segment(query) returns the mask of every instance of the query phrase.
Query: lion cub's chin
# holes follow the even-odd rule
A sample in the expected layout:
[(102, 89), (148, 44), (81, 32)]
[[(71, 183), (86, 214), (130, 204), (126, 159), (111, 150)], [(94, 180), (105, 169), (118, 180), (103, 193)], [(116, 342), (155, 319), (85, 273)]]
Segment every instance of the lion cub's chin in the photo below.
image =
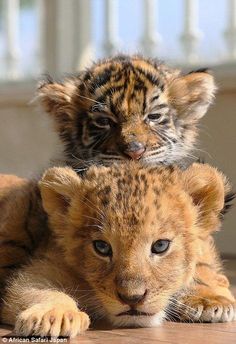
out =
[(111, 323), (116, 327), (155, 327), (161, 324), (163, 319), (165, 315), (164, 311), (162, 311), (150, 316), (145, 316), (139, 315), (141, 316), (125, 315), (119, 316), (109, 315), (108, 318)]

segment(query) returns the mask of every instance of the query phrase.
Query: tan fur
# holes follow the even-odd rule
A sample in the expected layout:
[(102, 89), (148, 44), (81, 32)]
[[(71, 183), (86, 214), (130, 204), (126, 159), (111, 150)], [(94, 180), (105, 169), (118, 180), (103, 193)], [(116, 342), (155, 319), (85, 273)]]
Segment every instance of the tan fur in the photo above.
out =
[[(215, 169), (207, 165), (195, 164), (183, 171), (176, 167), (143, 168), (137, 163), (127, 163), (109, 167), (91, 168), (82, 179), (69, 168), (53, 168), (47, 171), (40, 183), (43, 205), (49, 216), (50, 228), (52, 232), (48, 240), (42, 241), (31, 263), (20, 270), (18, 274), (9, 280), (4, 298), (5, 302), (2, 311), (2, 321), (16, 325), (16, 334), (27, 335), (31, 334), (59, 336), (65, 334), (72, 337), (88, 328), (89, 322), (87, 314), (92, 318), (105, 317), (116, 326), (156, 326), (164, 317), (169, 318), (176, 317), (181, 320), (202, 321), (231, 321), (235, 315), (234, 299), (228, 288), (228, 281), (221, 273), (220, 263), (211, 234), (220, 227), (219, 217), (224, 205), (224, 196), (229, 187), (224, 176)], [(129, 310), (130, 306), (119, 299), (118, 293), (131, 297), (145, 292), (146, 297), (141, 302), (137, 302), (132, 308), (150, 315), (117, 315)], [(103, 257), (94, 251), (93, 240), (104, 240), (112, 246), (112, 257)], [(160, 239), (169, 239), (171, 243), (169, 248), (165, 253), (155, 254), (151, 252), (152, 243)]]
[(9, 175), (0, 175), (0, 212), (1, 216), (0, 227), (0, 283), (0, 294), (6, 278), (11, 272), (11, 271), (27, 261), (38, 245), (38, 240), (42, 237), (46, 224), (46, 215), (42, 208), (41, 199), (38, 187), (37, 182), (24, 179)]
[(25, 183), (25, 179), (17, 177), (18, 176), (12, 175), (0, 175), (0, 196), (1, 198), (5, 196), (11, 191), (12, 187), (16, 187), (18, 185), (22, 185)]

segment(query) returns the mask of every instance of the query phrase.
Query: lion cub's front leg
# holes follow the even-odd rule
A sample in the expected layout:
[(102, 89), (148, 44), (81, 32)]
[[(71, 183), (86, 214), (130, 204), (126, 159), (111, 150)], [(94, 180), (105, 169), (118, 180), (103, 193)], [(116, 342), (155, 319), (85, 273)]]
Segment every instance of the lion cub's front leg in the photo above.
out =
[(188, 291), (187, 293), (177, 300), (179, 317), (180, 321), (209, 322), (228, 322), (236, 320), (236, 301), (229, 289), (229, 283), (226, 277), (213, 271), (206, 265), (198, 268), (194, 284)]
[(214, 290), (210, 290), (208, 291), (201, 288), (196, 287), (189, 295), (185, 295), (184, 297), (180, 299), (182, 305), (180, 305), (181, 312), (179, 312), (179, 317), (180, 321), (201, 322), (228, 322), (236, 320), (236, 305), (235, 301), (230, 298), (214, 293)]
[(27, 287), (22, 285), (19, 286), (20, 280), (16, 279), (9, 287), (8, 291), (5, 296), (5, 300), (2, 311), (2, 321), (5, 323), (15, 325), (14, 334), (21, 336), (30, 336), (34, 335), (41, 336), (49, 336), (56, 337), (61, 336), (74, 337), (88, 329), (90, 322), (89, 316), (86, 313), (79, 310), (75, 301), (70, 296), (63, 292), (57, 290), (46, 288), (42, 283), (42, 287), (33, 285)]
[(176, 302), (178, 317), (179, 321), (210, 322), (229, 322), (236, 319), (236, 301), (229, 288), (230, 286), (228, 279), (221, 272), (222, 268), (220, 259), (216, 250), (213, 238), (210, 235), (203, 240), (199, 240), (199, 246), (201, 254), (198, 257), (192, 284), (188, 287), (184, 293), (177, 298)]
[(28, 308), (19, 314), (16, 320), (15, 328), (14, 332), (18, 335), (23, 336), (28, 336), (32, 335), (57, 337), (59, 336), (74, 337), (84, 331), (88, 329), (90, 321), (88, 316), (85, 312), (81, 312), (76, 306), (64, 299), (62, 294), (61, 299), (57, 301), (53, 301), (37, 303), (34, 305)]

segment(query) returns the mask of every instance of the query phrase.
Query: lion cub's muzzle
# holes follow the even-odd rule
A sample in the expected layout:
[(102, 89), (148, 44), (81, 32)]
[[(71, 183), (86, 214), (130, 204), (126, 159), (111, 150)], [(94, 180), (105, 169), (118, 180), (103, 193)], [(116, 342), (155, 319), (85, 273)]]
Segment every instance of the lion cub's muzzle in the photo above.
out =
[(116, 294), (117, 298), (122, 304), (130, 306), (131, 310), (135, 310), (138, 306), (143, 304), (146, 300), (148, 291), (146, 287), (146, 284), (141, 276), (140, 277), (136, 276), (136, 277), (124, 275), (122, 276), (117, 276), (115, 280), (116, 288)]
[(119, 292), (117, 292), (118, 297), (122, 303), (129, 304), (127, 305), (134, 306), (143, 302), (147, 294), (147, 290), (145, 290), (145, 292), (140, 294), (128, 295), (122, 294)]

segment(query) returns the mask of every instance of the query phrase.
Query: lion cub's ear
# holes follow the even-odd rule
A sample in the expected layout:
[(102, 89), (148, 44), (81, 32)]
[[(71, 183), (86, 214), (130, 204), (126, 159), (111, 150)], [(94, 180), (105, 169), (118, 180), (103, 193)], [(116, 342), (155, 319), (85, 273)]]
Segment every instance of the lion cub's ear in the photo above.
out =
[(224, 175), (216, 169), (206, 164), (193, 163), (188, 169), (183, 172), (184, 187), (192, 199), (194, 204), (198, 207), (199, 211), (199, 224), (201, 229), (207, 234), (217, 230), (220, 225), (221, 214), (223, 214), (225, 205), (225, 199), (231, 189)]
[(216, 87), (213, 76), (204, 70), (199, 70), (177, 78), (173, 80), (169, 86), (168, 93), (169, 101), (172, 106), (177, 110), (179, 116), (186, 120), (195, 121), (199, 119), (204, 116), (209, 106), (213, 100), (216, 89)]
[(61, 214), (65, 213), (73, 197), (80, 191), (81, 187), (81, 179), (72, 169), (68, 167), (64, 168), (59, 168), (55, 167), (46, 171), (39, 183), (42, 198), (43, 206), (46, 212), (51, 216), (55, 211), (56, 213), (60, 212)]

